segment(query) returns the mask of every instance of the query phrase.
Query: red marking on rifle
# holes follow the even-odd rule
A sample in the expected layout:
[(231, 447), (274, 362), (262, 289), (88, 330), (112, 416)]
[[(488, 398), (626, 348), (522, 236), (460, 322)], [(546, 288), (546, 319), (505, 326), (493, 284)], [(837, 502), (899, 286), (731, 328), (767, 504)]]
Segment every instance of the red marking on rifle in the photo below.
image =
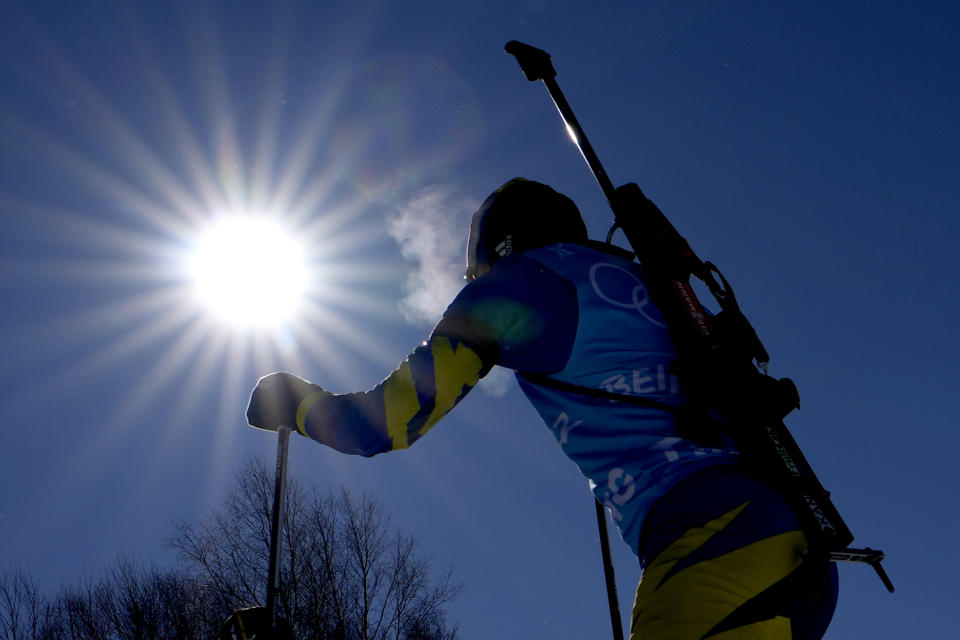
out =
[(711, 329), (708, 318), (689, 283), (678, 281), (673, 281), (673, 285), (679, 295), (681, 300), (686, 308), (691, 319), (703, 335), (707, 336), (711, 334)]

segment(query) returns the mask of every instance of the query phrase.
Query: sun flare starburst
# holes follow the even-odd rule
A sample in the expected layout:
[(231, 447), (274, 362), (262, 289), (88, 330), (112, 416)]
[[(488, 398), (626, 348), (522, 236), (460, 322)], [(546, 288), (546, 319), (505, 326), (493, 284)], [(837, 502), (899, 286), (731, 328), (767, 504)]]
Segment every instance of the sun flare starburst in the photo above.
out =
[(275, 327), (295, 317), (302, 305), (307, 281), (307, 270), (303, 248), (293, 235), (271, 216), (224, 215), (202, 233), (194, 247), (189, 266), (196, 296), (200, 303), (218, 319), (232, 325), (251, 327)]
[[(482, 137), (477, 133), (473, 94), (437, 56), (345, 55), (343, 46), (331, 46), (338, 62), (328, 68), (289, 54), (280, 42), (264, 68), (240, 64), (243, 54), (227, 55), (217, 37), (218, 20), (189, 14), (196, 31), (184, 37), (188, 50), (199, 52), (190, 65), (168, 64), (169, 57), (143, 40), (116, 64), (130, 67), (129, 86), (111, 74), (93, 73), (59, 47), (34, 33), (41, 54), (31, 62), (39, 96), (51, 96), (47, 109), (17, 115), (15, 149), (29, 150), (22, 165), (42, 167), (43, 184), (0, 196), (5, 211), (18, 209), (43, 243), (25, 259), (44, 279), (43, 296), (28, 301), (50, 314), (23, 326), (19, 333), (35, 361), (42, 357), (59, 365), (42, 385), (24, 384), (24, 403), (73, 394), (96, 407), (98, 418), (88, 444), (73, 452), (74, 465), (61, 473), (79, 475), (102, 458), (104, 447), (148, 433), (157, 451), (183, 451), (186, 441), (210, 454), (203, 464), (222, 472), (243, 444), (243, 410), (256, 377), (278, 369), (303, 374), (335, 391), (358, 388), (395, 365), (398, 348), (389, 344), (412, 261), (441, 265), (437, 251), (409, 253), (412, 246), (437, 237), (437, 229), (464, 206), (452, 193), (437, 199), (423, 197), (420, 190), (445, 175)], [(411, 204), (410, 223), (422, 223), (399, 243), (385, 223)], [(429, 98), (438, 79), (454, 89), (445, 100)], [(438, 279), (425, 276), (413, 281), (438, 289)], [(57, 116), (45, 122), (40, 111)], [(157, 465), (170, 465), (159, 453)]]

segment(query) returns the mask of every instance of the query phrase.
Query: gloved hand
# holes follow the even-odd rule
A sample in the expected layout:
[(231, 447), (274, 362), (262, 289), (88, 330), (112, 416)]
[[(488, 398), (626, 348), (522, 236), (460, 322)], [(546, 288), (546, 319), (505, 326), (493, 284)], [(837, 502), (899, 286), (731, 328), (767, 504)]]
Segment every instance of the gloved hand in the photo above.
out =
[(282, 425), (297, 430), (296, 414), (300, 403), (308, 396), (317, 392), (327, 394), (321, 387), (288, 373), (273, 373), (261, 378), (252, 392), (246, 414), (248, 424), (253, 427), (275, 431)]

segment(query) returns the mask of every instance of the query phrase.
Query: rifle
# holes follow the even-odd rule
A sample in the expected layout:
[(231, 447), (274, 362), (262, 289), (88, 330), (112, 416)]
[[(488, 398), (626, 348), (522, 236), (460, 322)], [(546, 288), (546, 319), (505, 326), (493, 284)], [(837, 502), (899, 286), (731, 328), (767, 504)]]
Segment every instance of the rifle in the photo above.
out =
[[(528, 81), (542, 80), (569, 133), (614, 212), (614, 223), (606, 237), (609, 243), (617, 229), (623, 232), (646, 273), (651, 297), (665, 315), (678, 355), (675, 374), (691, 392), (692, 402), (678, 418), (678, 430), (694, 439), (711, 437), (696, 425), (698, 412), (714, 409), (726, 420), (724, 429), (744, 455), (744, 459), (792, 504), (809, 543), (807, 557), (870, 564), (890, 593), (895, 589), (881, 564), (884, 552), (868, 548), (849, 548), (854, 537), (784, 423), (782, 418), (799, 405), (799, 396), (792, 380), (772, 378), (767, 372), (769, 355), (741, 309), (728, 282), (713, 263), (702, 261), (656, 205), (633, 182), (615, 188), (556, 81), (556, 72), (547, 52), (517, 41), (510, 41), (504, 49), (516, 58)], [(699, 279), (716, 299), (721, 311), (715, 315), (708, 314), (698, 299), (690, 280)]]

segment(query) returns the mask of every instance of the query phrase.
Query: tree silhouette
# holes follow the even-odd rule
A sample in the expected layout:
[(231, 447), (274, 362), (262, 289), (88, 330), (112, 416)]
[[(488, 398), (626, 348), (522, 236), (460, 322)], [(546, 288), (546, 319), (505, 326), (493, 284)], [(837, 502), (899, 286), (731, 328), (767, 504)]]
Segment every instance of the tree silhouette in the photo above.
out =
[[(401, 640), (418, 638), (453, 639), (458, 631), (447, 624), (443, 607), (460, 592), (449, 571), (437, 581), (432, 578), (429, 562), (419, 554), (417, 540), (392, 527), (380, 504), (364, 496), (357, 499), (344, 489), (337, 493), (322, 493), (315, 488), (307, 490), (293, 478), (287, 488), (282, 531), (280, 591), (278, 597), (279, 615), (290, 624), (296, 638), (334, 640)], [(170, 543), (182, 553), (192, 577), (210, 585), (219, 609), (228, 611), (265, 602), (273, 477), (260, 461), (248, 458), (238, 475), (237, 486), (223, 506), (201, 525), (180, 524)]]
[[(265, 599), (273, 478), (261, 461), (246, 459), (237, 475), (237, 483), (220, 508), (199, 524), (178, 523), (168, 544), (180, 553), (183, 565), (173, 568), (147, 567), (121, 555), (97, 578), (60, 589), (54, 598), (45, 598), (27, 570), (20, 565), (0, 572), (0, 640), (150, 640), (159, 639), (198, 640), (216, 637), (220, 626), (233, 610), (263, 604)], [(428, 560), (419, 553), (417, 540), (394, 527), (381, 505), (366, 496), (355, 498), (347, 490), (325, 493), (289, 478), (282, 530), (279, 612), (297, 640), (456, 640), (459, 629), (447, 620), (444, 608), (461, 590), (452, 580), (452, 570), (435, 579)]]

